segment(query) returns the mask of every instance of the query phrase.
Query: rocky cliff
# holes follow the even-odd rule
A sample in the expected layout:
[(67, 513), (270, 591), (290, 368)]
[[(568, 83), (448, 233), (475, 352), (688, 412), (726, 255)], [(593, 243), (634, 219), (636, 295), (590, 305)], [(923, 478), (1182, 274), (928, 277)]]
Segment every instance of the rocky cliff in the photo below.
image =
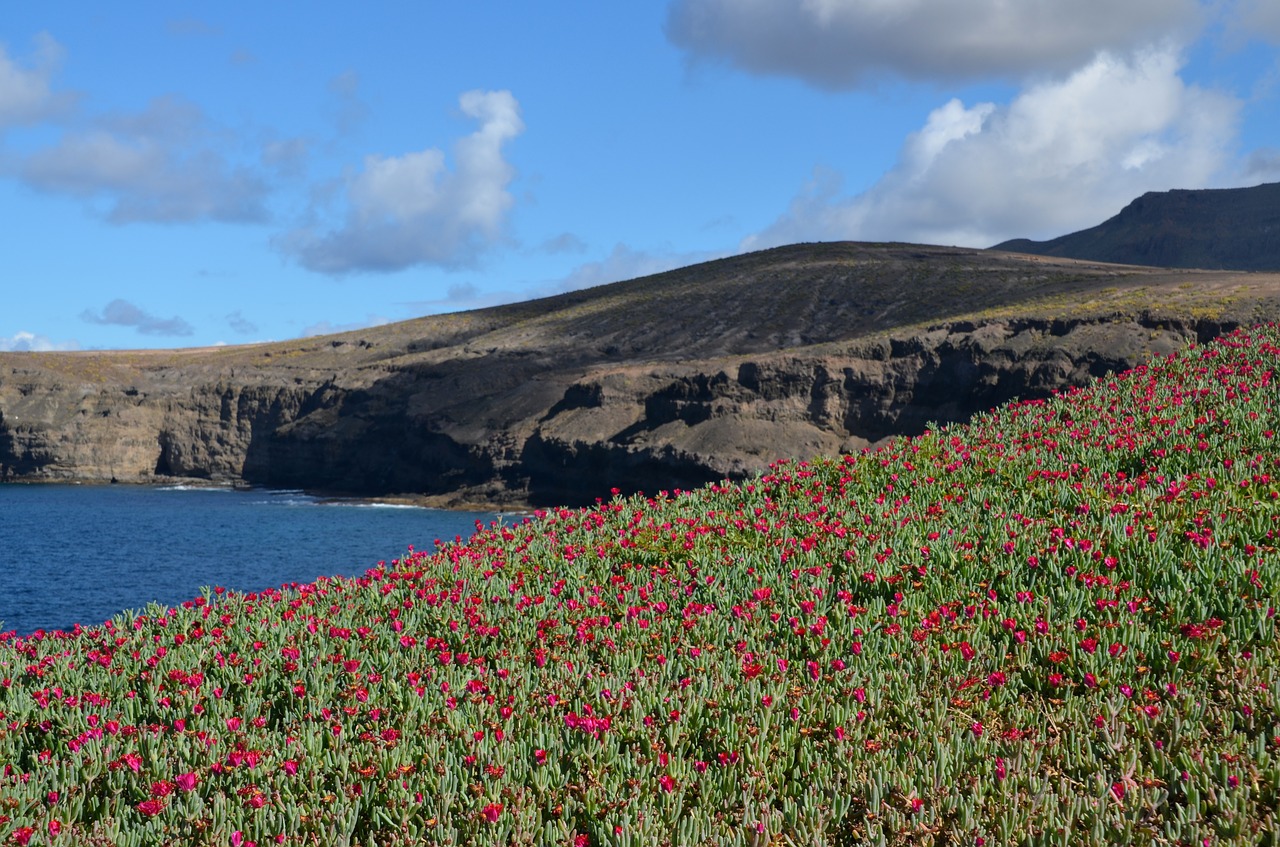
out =
[(855, 450), (936, 422), (957, 421), (1014, 397), (1031, 398), (1219, 334), (1239, 324), (1280, 317), (1280, 275), (1181, 273), (912, 245), (821, 244), (781, 248), (538, 301), (286, 343), (206, 350), (0, 354), (0, 478), (10, 481), (147, 481), (188, 478), (373, 496), (410, 495), (443, 504), (575, 504), (622, 491), (686, 488), (759, 470), (778, 458)]

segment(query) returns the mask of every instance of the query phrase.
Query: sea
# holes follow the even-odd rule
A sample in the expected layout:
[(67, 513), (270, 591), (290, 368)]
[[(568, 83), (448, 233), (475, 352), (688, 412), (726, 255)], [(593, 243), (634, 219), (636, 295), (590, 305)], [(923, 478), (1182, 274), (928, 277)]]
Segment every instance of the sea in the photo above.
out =
[(152, 602), (170, 606), (198, 597), (206, 586), (252, 593), (293, 583), (310, 583), (323, 576), (353, 576), (407, 554), (409, 547), (431, 549), (436, 541), (471, 537), (478, 521), (521, 520), (520, 516), (490, 512), (463, 512), (309, 496), (300, 492), (180, 486), (158, 487), (123, 485), (0, 485), (0, 631), (28, 635), (38, 630), (71, 629), (74, 625), (95, 626), (126, 610), (143, 610)]

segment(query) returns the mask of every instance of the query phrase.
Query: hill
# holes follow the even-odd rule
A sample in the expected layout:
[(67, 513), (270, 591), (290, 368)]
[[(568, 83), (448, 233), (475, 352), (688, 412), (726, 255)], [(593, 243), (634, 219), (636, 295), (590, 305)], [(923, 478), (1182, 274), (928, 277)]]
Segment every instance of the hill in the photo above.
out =
[(1013, 252), (1156, 267), (1280, 271), (1280, 182), (1248, 188), (1149, 192), (1134, 200), (1117, 215), (1091, 228), (1043, 242), (1017, 239), (1001, 243), (991, 249)]
[(0, 843), (109, 845), (517, 845), (597, 847), (636, 845), (1274, 845), (1280, 788), (1280, 408), (1280, 330), (1274, 325), (1199, 345), (1046, 400), (1020, 403), (870, 453), (778, 465), (743, 484), (717, 484), (679, 495), (637, 496), (480, 528), (470, 540), (412, 554), (362, 576), (242, 595), (212, 590), (178, 608), (123, 614), (104, 625), (0, 640)]
[(409, 495), (442, 504), (581, 504), (620, 490), (653, 492), (748, 476), (780, 458), (854, 451), (894, 435), (919, 433), (929, 421), (959, 421), (1014, 397), (1033, 398), (1256, 321), (1280, 317), (1280, 275), (1166, 271), (920, 245), (833, 243), (777, 248), (541, 300), (464, 313), (434, 316), (356, 332), (270, 344), (200, 350), (0, 354), (0, 479), (11, 481), (199, 479), (372, 496)]

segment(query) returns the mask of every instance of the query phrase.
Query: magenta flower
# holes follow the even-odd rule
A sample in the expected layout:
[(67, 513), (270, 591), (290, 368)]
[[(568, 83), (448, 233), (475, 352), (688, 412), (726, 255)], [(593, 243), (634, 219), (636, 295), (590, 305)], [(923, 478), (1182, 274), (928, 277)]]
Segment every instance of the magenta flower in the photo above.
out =
[(165, 807), (165, 803), (162, 798), (156, 797), (139, 803), (137, 807), (140, 813), (147, 817), (152, 817), (161, 813)]

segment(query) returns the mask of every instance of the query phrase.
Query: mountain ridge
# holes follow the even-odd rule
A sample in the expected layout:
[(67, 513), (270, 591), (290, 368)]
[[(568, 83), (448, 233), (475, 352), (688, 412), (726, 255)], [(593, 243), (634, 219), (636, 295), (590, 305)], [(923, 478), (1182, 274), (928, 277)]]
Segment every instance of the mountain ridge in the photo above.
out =
[(1093, 227), (1045, 241), (1014, 239), (993, 246), (991, 250), (1145, 266), (1225, 270), (1280, 271), (1280, 183), (1269, 183), (1247, 188), (1186, 190), (1148, 192), (1129, 203), (1116, 215)]

